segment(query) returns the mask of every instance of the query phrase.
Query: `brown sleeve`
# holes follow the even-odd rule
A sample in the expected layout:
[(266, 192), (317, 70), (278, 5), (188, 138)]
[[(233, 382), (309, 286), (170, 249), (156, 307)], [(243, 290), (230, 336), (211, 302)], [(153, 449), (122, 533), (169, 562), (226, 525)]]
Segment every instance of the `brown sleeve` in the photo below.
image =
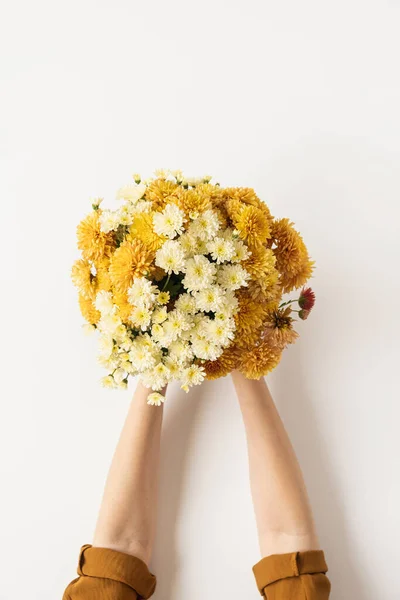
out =
[(70, 583), (64, 593), (63, 600), (136, 600), (140, 598), (148, 599), (154, 593), (156, 582), (155, 576), (151, 574), (144, 562), (136, 557), (113, 550), (101, 548), (94, 548), (88, 544), (81, 548), (77, 572), (79, 577)]
[(328, 570), (325, 560), (323, 551), (319, 550), (308, 551), (268, 556), (255, 565), (253, 569), (259, 591), (267, 600), (319, 600), (328, 600), (331, 586), (329, 580), (325, 574)]

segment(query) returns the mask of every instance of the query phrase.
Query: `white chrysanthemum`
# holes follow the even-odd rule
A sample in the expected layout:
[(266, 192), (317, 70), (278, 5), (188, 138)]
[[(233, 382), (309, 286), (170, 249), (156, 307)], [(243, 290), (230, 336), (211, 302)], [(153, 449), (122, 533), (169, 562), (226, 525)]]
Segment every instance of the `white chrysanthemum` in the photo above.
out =
[(224, 322), (215, 319), (210, 321), (207, 328), (208, 330), (208, 337), (213, 344), (227, 347), (234, 338), (235, 324), (234, 319), (229, 319)]
[(182, 365), (178, 358), (174, 356), (168, 356), (164, 359), (164, 363), (167, 368), (168, 368), (169, 372), (169, 378), (168, 376), (169, 381), (172, 381), (176, 379), (179, 379), (182, 369)]
[(152, 392), (154, 393), (149, 394), (147, 401), (148, 406), (149, 405), (156, 406), (161, 406), (161, 404), (165, 402), (165, 397), (161, 394), (157, 392)]
[(121, 319), (115, 314), (106, 314), (102, 316), (98, 324), (98, 327), (101, 332), (113, 337), (122, 323)]
[(167, 324), (168, 323), (171, 325), (172, 329), (178, 333), (178, 335), (183, 331), (189, 330), (193, 326), (189, 318), (188, 314), (176, 309), (175, 309), (168, 314)]
[(125, 325), (121, 323), (121, 324), (116, 327), (113, 333), (113, 338), (117, 341), (119, 345), (124, 344), (129, 340), (130, 340), (130, 337), (127, 330)]
[(99, 360), (103, 361), (107, 360), (111, 357), (114, 347), (114, 343), (113, 338), (107, 335), (102, 334), (99, 338)]
[(136, 344), (138, 345), (133, 345), (129, 353), (129, 357), (132, 364), (135, 369), (139, 372), (149, 369), (156, 364), (156, 359), (153, 354), (150, 348), (145, 346), (141, 344)]
[(245, 244), (241, 240), (233, 238), (232, 241), (234, 248), (234, 253), (231, 258), (231, 262), (238, 263), (246, 260), (251, 256), (251, 252)]
[(200, 254), (199, 249), (198, 238), (194, 235), (189, 234), (191, 233), (184, 233), (179, 237), (179, 241), (184, 251), (187, 258), (191, 258), (196, 254)]
[(169, 376), (169, 371), (167, 367), (160, 361), (153, 369), (143, 372), (140, 376), (141, 380), (146, 387), (151, 388), (155, 391), (159, 391), (167, 384)]
[(121, 384), (126, 377), (126, 374), (122, 368), (118, 368), (114, 371), (113, 376), (114, 380), (117, 384), (117, 385)]
[(131, 314), (131, 320), (134, 325), (144, 331), (149, 327), (151, 319), (151, 313), (149, 309), (145, 307), (134, 307)]
[(218, 264), (229, 261), (231, 260), (235, 253), (235, 248), (233, 242), (228, 239), (224, 239), (223, 237), (217, 237), (207, 243), (207, 249), (213, 258)]
[(146, 191), (146, 185), (142, 184), (128, 184), (119, 189), (117, 193), (117, 199), (121, 199), (131, 201), (129, 202), (135, 203), (142, 198)]
[(153, 325), (152, 331), (152, 335), (155, 341), (160, 348), (168, 348), (176, 336), (176, 332), (168, 321), (165, 321), (162, 325), (157, 324)]
[(159, 291), (157, 287), (153, 285), (151, 281), (144, 277), (138, 277), (134, 279), (132, 286), (128, 290), (128, 299), (131, 304), (137, 307), (146, 308), (150, 308), (154, 304), (157, 295)]
[(187, 392), (191, 386), (195, 385), (199, 385), (204, 381), (205, 375), (204, 368), (200, 366), (194, 364), (184, 370), (181, 378), (182, 384), (181, 388)]
[(174, 170), (170, 170), (170, 174), (179, 181), (182, 181), (183, 177), (183, 173), (182, 170), (178, 169)]
[(249, 273), (239, 264), (234, 264), (230, 265), (222, 265), (219, 269), (217, 275), (217, 279), (218, 283), (228, 290), (234, 291), (244, 286), (247, 286), (247, 282), (250, 278)]
[(234, 292), (232, 291), (226, 291), (223, 300), (221, 307), (219, 312), (224, 313), (226, 316), (230, 317), (237, 313), (239, 307), (239, 303)]
[(163, 245), (156, 253), (155, 264), (166, 271), (169, 274), (173, 273), (177, 274), (183, 270), (185, 265), (185, 257), (184, 252), (179, 242), (174, 240), (168, 240)]
[(130, 213), (133, 217), (135, 214), (146, 213), (150, 213), (152, 210), (152, 201), (141, 200), (136, 203), (136, 204), (132, 205), (129, 207)]
[(163, 211), (153, 215), (153, 228), (156, 233), (161, 236), (163, 235), (171, 239), (172, 239), (183, 232), (184, 213), (176, 204), (168, 204)]
[(112, 375), (109, 375), (102, 378), (101, 381), (102, 386), (106, 388), (115, 388), (116, 386), (116, 384)]
[(95, 306), (97, 310), (99, 310), (102, 316), (112, 314), (114, 310), (114, 306), (111, 292), (99, 291), (96, 296), (95, 302)]
[(194, 314), (197, 310), (196, 306), (196, 302), (194, 298), (191, 294), (187, 293), (182, 293), (178, 298), (175, 303), (175, 308), (185, 313), (190, 314)]
[(200, 337), (196, 339), (193, 339), (192, 348), (195, 355), (197, 357), (204, 360), (216, 360), (220, 356), (222, 352), (222, 347), (218, 346), (212, 342), (208, 339)]
[(130, 361), (130, 357), (128, 352), (123, 352), (119, 354), (119, 361), (120, 359), (119, 367), (125, 371), (126, 373), (133, 374), (135, 370), (131, 362)]
[(115, 231), (118, 227), (120, 223), (120, 215), (118, 211), (114, 211), (106, 209), (102, 211), (99, 218), (101, 232), (108, 233), (111, 231)]
[(199, 291), (194, 293), (195, 300), (197, 309), (201, 311), (206, 312), (212, 311), (214, 312), (219, 310), (223, 306), (224, 291), (219, 285), (214, 285), (210, 287)]
[(170, 172), (168, 169), (158, 168), (156, 169), (155, 169), (154, 173), (157, 178), (165, 179), (169, 177)]
[(164, 322), (167, 318), (167, 309), (164, 305), (163, 307), (157, 308), (152, 314), (152, 322), (158, 324), (160, 324)]
[(162, 343), (165, 339), (165, 334), (164, 329), (162, 325), (158, 323), (154, 323), (151, 329), (151, 335), (153, 340), (161, 345), (162, 345)]
[(118, 214), (118, 220), (120, 225), (128, 226), (132, 225), (133, 221), (134, 212), (132, 208), (134, 206), (129, 204), (125, 204), (119, 209)]
[(206, 241), (212, 240), (216, 235), (220, 227), (220, 224), (216, 212), (211, 209), (208, 209), (199, 215), (199, 217), (191, 222), (188, 229), (188, 233), (197, 237), (201, 240)]
[(231, 317), (227, 312), (216, 312), (214, 316), (215, 323), (216, 322), (222, 324), (224, 324), (228, 322)]
[(216, 268), (215, 264), (210, 262), (207, 258), (201, 255), (195, 255), (194, 257), (187, 260), (185, 267), (185, 276), (182, 282), (183, 286), (189, 291), (198, 291), (210, 287), (214, 282), (216, 272)]
[(188, 315), (178, 310), (174, 310), (168, 313), (168, 318), (162, 325), (162, 333), (158, 328), (156, 331), (157, 341), (160, 346), (167, 348), (184, 332), (189, 330), (193, 325)]
[(193, 353), (191, 347), (189, 343), (180, 339), (171, 343), (169, 347), (169, 355), (175, 359), (176, 359), (182, 364), (188, 361), (193, 359)]

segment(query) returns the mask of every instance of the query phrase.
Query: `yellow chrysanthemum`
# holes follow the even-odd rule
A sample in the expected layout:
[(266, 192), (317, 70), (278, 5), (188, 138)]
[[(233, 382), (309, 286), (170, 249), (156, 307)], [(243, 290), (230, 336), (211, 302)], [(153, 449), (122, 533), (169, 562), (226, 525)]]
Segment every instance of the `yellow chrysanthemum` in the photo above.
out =
[(267, 342), (262, 342), (260, 345), (256, 346), (251, 350), (242, 354), (239, 369), (248, 379), (259, 379), (273, 370), (280, 362), (282, 351), (276, 348), (271, 348)]
[(263, 246), (260, 246), (256, 248), (252, 248), (250, 257), (241, 264), (250, 274), (252, 279), (257, 280), (267, 278), (274, 274), (278, 277), (278, 274), (275, 268), (276, 260), (275, 256), (272, 250), (268, 249)]
[(293, 319), (291, 316), (291, 307), (281, 308), (276, 307), (276, 308), (268, 312), (267, 318), (264, 325), (263, 338), (270, 346), (283, 350), (287, 345), (295, 342), (298, 337), (297, 333), (293, 328)]
[(228, 200), (234, 200), (238, 201), (242, 204), (250, 205), (258, 208), (263, 211), (268, 219), (272, 219), (270, 212), (266, 204), (260, 200), (252, 188), (224, 188), (223, 193), (224, 197)]
[(88, 299), (94, 299), (96, 292), (96, 280), (92, 273), (92, 268), (90, 263), (86, 260), (80, 259), (75, 262), (72, 268), (71, 277), (73, 284), (77, 287), (79, 291), (82, 296)]
[(202, 366), (204, 367), (206, 374), (206, 378), (209, 380), (214, 380), (227, 375), (237, 367), (239, 363), (240, 351), (236, 346), (231, 346), (226, 349), (218, 359), (214, 361), (206, 361)]
[(166, 239), (166, 238), (155, 233), (153, 227), (153, 213), (140, 213), (135, 215), (133, 223), (130, 228), (129, 233), (126, 239), (130, 241), (137, 239), (143, 242), (148, 249), (155, 252), (160, 248)]
[(91, 213), (78, 225), (77, 230), (78, 247), (82, 252), (83, 259), (92, 260), (99, 260), (105, 256), (109, 256), (112, 250), (115, 246), (113, 233), (105, 233), (100, 230), (100, 225), (99, 216), (101, 212), (99, 209)]
[(282, 296), (282, 289), (277, 281), (278, 277), (276, 270), (274, 275), (271, 275), (271, 279), (267, 278), (263, 280), (251, 280), (248, 284), (247, 290), (252, 299), (264, 305), (267, 311), (268, 310), (273, 307)]
[(239, 311), (235, 316), (236, 327), (235, 338), (240, 346), (248, 346), (253, 344), (258, 340), (260, 333), (266, 314), (266, 307), (253, 299), (247, 292), (242, 291), (237, 294), (239, 305)]
[(126, 292), (116, 292), (116, 290), (113, 294), (113, 300), (114, 304), (118, 307), (119, 311), (119, 315), (124, 323), (130, 323), (130, 318), (133, 308), (133, 307), (128, 300), (128, 296)]
[(154, 259), (154, 253), (150, 251), (140, 240), (135, 240), (131, 241), (124, 241), (118, 249), (116, 250), (111, 259), (109, 273), (113, 284), (117, 292), (125, 292), (132, 284), (135, 277), (145, 276), (152, 271), (152, 263)]
[(92, 300), (84, 297), (81, 293), (79, 296), (79, 304), (81, 313), (85, 320), (91, 324), (97, 324), (100, 319), (101, 315), (99, 311), (95, 307)]
[(270, 225), (267, 215), (260, 209), (249, 205), (240, 207), (242, 208), (233, 214), (232, 218), (234, 226), (238, 231), (241, 238), (247, 242), (250, 247), (256, 247), (265, 243), (270, 236)]
[(147, 200), (153, 201), (153, 208), (156, 210), (163, 210), (167, 202), (167, 198), (177, 189), (178, 185), (174, 182), (160, 178), (150, 182), (147, 188), (145, 196)]
[(110, 291), (112, 286), (111, 278), (109, 274), (110, 258), (104, 258), (101, 260), (95, 262), (97, 291)]
[(195, 214), (199, 215), (212, 206), (210, 198), (208, 194), (199, 192), (198, 188), (192, 189), (186, 189), (179, 187), (173, 194), (171, 199), (185, 214), (188, 217)]
[(276, 267), (280, 274), (280, 280), (283, 292), (287, 293), (305, 284), (307, 280), (311, 277), (313, 270), (314, 262), (310, 260), (307, 249), (301, 236), (294, 228), (293, 224), (288, 219), (284, 218), (273, 223), (271, 233), (272, 240), (275, 245), (273, 251), (276, 257)]

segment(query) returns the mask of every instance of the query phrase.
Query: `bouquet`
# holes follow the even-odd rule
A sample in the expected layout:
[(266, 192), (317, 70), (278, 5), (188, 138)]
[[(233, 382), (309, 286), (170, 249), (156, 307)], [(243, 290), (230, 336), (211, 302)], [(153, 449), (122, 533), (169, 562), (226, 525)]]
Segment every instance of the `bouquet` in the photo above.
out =
[[(77, 227), (77, 238), (81, 257), (72, 267), (72, 279), (79, 292), (79, 305), (86, 323), (85, 330), (99, 332), (99, 361), (109, 372), (102, 380), (104, 387), (126, 388), (129, 376), (137, 376), (152, 391), (148, 399), (149, 404), (159, 405), (165, 400), (162, 391), (169, 381), (178, 380), (185, 391), (204, 380), (222, 377), (238, 368), (246, 377), (258, 379), (276, 367), (286, 346), (294, 342), (298, 336), (293, 326), (296, 317), (305, 320), (314, 304), (314, 292), (304, 286), (312, 274), (313, 264), (301, 236), (287, 218), (275, 219), (266, 204), (249, 188), (224, 188), (207, 177), (196, 179), (185, 178), (181, 171), (158, 170), (153, 178), (143, 181), (135, 174), (134, 181), (118, 190), (117, 197), (122, 203), (115, 210), (103, 209), (101, 199), (92, 200), (92, 211)], [(295, 299), (284, 300), (284, 294), (303, 287)]]

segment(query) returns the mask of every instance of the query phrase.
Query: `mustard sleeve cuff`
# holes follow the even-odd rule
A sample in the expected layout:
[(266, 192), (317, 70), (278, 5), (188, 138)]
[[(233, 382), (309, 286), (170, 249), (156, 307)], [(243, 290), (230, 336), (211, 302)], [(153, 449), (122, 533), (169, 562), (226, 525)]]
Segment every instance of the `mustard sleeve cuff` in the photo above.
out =
[[(324, 599), (329, 597), (330, 587), (330, 583), (328, 579), (325, 575), (328, 569), (325, 559), (324, 554), (322, 550), (311, 550), (313, 551), (298, 552), (268, 556), (264, 558), (253, 567), (253, 571), (256, 579), (257, 586), (262, 596), (269, 597), (269, 590), (274, 592), (281, 588), (287, 591), (294, 590), (300, 583), (301, 575), (315, 575), (314, 581), (307, 580), (313, 588), (320, 588), (315, 590), (316, 593), (309, 598)], [(293, 594), (293, 599), (298, 597)], [(303, 580), (301, 586), (305, 585)], [(279, 593), (276, 597), (280, 599)]]
[(148, 599), (154, 593), (156, 585), (156, 580), (155, 575), (151, 574), (146, 564), (140, 558), (110, 549), (93, 547), (90, 545), (85, 545), (81, 548), (77, 571), (80, 578), (95, 578), (98, 580), (110, 580), (124, 584), (132, 589), (137, 594), (139, 598)]

